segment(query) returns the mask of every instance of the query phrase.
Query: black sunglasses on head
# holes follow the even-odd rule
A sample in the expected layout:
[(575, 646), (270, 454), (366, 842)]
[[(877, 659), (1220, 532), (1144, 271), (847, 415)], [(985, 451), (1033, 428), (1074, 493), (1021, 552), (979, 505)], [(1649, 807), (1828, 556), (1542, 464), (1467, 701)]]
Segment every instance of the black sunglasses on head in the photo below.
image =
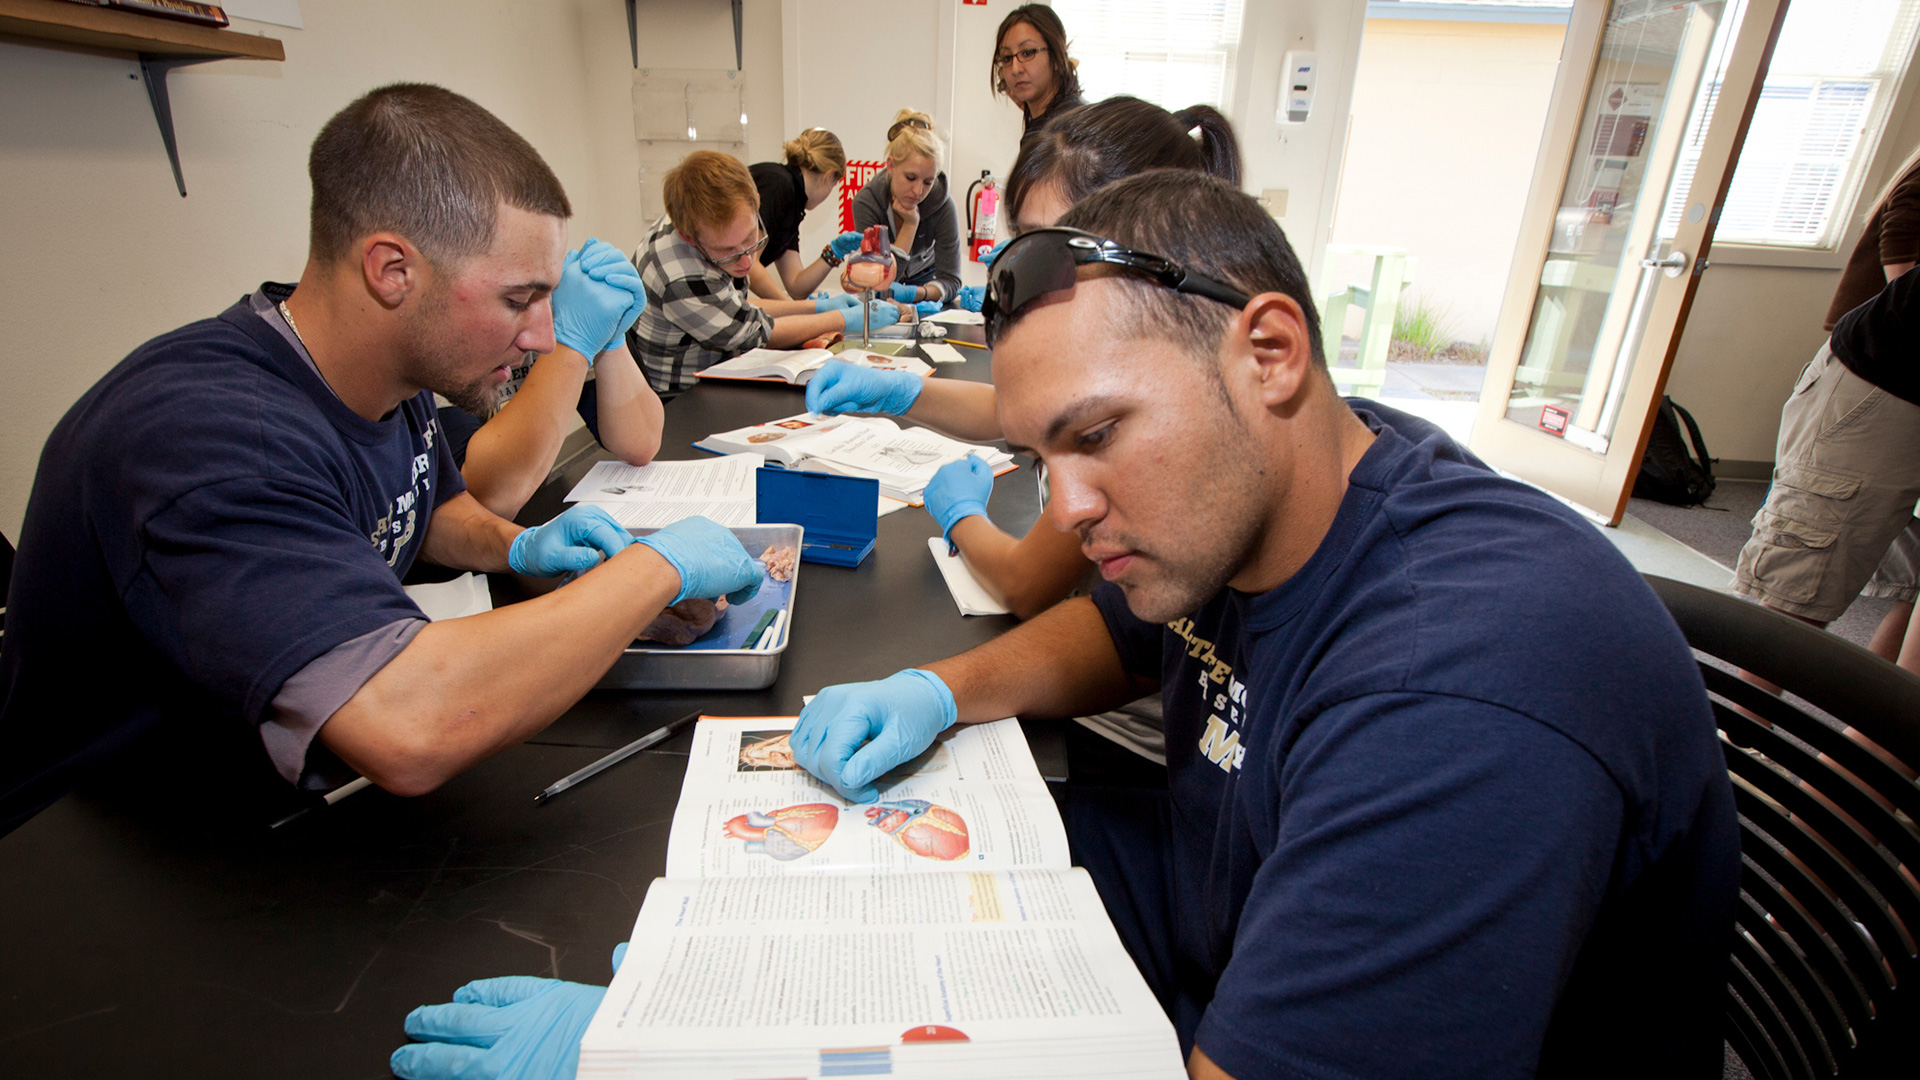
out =
[(993, 261), (982, 307), (987, 344), (992, 346), (1005, 323), (1016, 317), (1026, 306), (1047, 293), (1074, 287), (1078, 266), (1096, 263), (1113, 265), (1159, 286), (1211, 299), (1236, 308), (1244, 308), (1252, 298), (1233, 287), (1191, 271), (1163, 257), (1120, 246), (1114, 242), (1074, 228), (1050, 227), (1024, 232), (1007, 244)]

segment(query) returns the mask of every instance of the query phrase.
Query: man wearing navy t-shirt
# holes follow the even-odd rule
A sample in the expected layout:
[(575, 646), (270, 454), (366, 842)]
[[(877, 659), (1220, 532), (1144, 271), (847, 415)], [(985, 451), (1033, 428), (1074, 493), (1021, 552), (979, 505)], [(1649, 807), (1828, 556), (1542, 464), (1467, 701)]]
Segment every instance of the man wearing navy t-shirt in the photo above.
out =
[[(615, 248), (594, 242), (566, 252), (567, 196), (532, 146), (475, 103), (438, 87), (402, 84), (374, 90), (331, 119), (313, 144), (310, 256), (298, 286), (266, 284), (221, 314), (147, 342), (101, 379), (60, 421), (41, 456), (15, 564), (0, 672), (0, 834), (20, 824), (120, 750), (193, 747), (188, 787), (218, 792), (236, 815), (274, 809), (360, 774), (394, 793), (417, 794), (544, 727), (581, 696), (660, 609), (683, 598), (750, 594), (762, 571), (725, 529), (696, 517), (637, 543), (605, 513), (580, 507), (528, 530), (491, 514), (467, 493), (436, 422), (432, 393), (484, 412), (523, 355), (571, 350), (589, 358), (620, 341), (644, 299), (636, 273)], [(473, 617), (429, 623), (399, 584), (416, 557), (457, 569), (585, 576), (550, 595)]]
[(792, 739), (798, 762), (854, 800), (875, 799), (877, 778), (958, 721), (1097, 714), (1158, 686), (1165, 705), (1169, 790), (1070, 802), (1069, 830), (1136, 962), (1172, 1016), (1193, 1077), (1719, 1076), (1720, 1011), (1740, 862), (1731, 794), (1702, 684), (1684, 640), (1651, 591), (1596, 530), (1543, 493), (1498, 477), (1429, 423), (1368, 401), (1340, 399), (1328, 377), (1305, 275), (1276, 224), (1252, 199), (1220, 181), (1160, 170), (1112, 184), (1068, 212), (1059, 229), (1023, 233), (993, 265), (988, 324), (1004, 431), (1043, 462), (1053, 524), (1076, 533), (1106, 582), (976, 650), (877, 682), (828, 687), (803, 712)]

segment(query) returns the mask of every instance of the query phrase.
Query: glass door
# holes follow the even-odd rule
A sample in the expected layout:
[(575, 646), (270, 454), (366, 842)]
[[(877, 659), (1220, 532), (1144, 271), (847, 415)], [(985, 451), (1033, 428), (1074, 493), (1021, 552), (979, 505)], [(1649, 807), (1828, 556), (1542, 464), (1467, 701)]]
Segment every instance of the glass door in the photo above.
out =
[(1619, 522), (1705, 257), (1787, 1), (1771, 0), (1576, 0), (1470, 445), (1488, 461), (1577, 503), (1611, 524)]

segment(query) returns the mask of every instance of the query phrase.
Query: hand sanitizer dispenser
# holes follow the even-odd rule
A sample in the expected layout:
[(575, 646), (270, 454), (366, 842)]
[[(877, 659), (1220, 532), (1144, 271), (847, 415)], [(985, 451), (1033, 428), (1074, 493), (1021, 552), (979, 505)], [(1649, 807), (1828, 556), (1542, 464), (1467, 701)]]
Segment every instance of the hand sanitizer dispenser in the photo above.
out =
[(1276, 118), (1276, 123), (1291, 124), (1303, 123), (1308, 119), (1312, 105), (1318, 74), (1317, 54), (1310, 51), (1290, 51), (1285, 54), (1285, 66), (1280, 92), (1280, 102)]

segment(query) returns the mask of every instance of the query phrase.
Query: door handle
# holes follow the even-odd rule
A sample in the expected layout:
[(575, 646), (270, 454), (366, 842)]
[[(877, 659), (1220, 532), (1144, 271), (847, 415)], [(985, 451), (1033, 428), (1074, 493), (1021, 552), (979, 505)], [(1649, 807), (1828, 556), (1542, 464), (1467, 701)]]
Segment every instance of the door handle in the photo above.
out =
[(1664, 259), (1657, 260), (1648, 258), (1639, 259), (1639, 265), (1643, 268), (1660, 268), (1668, 278), (1677, 278), (1686, 272), (1691, 260), (1685, 252), (1675, 251)]

